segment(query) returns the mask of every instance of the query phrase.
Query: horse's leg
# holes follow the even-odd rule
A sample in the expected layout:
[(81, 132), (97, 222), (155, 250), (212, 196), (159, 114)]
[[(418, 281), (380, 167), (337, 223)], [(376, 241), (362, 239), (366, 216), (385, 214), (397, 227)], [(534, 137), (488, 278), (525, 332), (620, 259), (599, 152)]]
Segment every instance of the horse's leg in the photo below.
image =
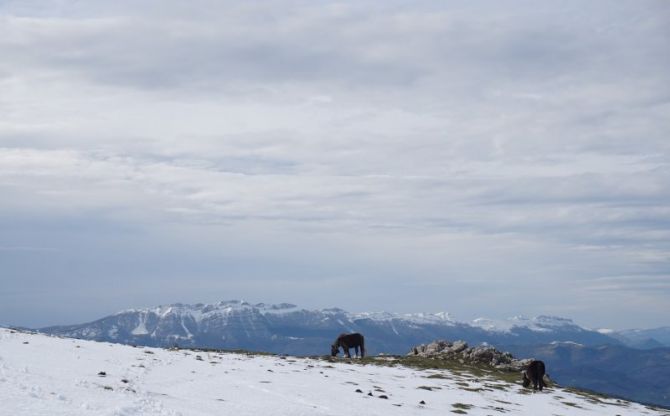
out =
[(359, 348), (357, 344), (354, 348), (355, 350), (355, 357), (357, 357), (358, 359), (359, 355)]

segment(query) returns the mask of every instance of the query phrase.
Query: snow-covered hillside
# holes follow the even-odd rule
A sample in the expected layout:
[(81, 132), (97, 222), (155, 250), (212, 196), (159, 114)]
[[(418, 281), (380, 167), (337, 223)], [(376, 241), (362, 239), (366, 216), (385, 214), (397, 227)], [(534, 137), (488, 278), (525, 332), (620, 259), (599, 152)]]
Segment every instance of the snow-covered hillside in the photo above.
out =
[(0, 415), (99, 415), (122, 416), (145, 415), (385, 415), (441, 415), (452, 412), (475, 415), (515, 414), (564, 415), (666, 415), (670, 413), (633, 403), (578, 394), (558, 389), (548, 389), (541, 393), (531, 393), (520, 386), (495, 379), (455, 373), (444, 370), (421, 370), (403, 367), (336, 363), (315, 359), (143, 348), (45, 336), (0, 329)]

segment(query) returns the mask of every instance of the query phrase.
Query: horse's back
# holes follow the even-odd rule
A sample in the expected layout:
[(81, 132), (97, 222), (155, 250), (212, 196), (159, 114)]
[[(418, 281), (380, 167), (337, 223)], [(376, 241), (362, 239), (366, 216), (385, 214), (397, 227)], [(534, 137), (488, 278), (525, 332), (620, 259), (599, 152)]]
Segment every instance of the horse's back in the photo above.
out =
[(349, 334), (342, 334), (338, 337), (338, 341), (347, 343), (349, 345), (359, 344), (363, 342), (363, 336), (359, 333), (353, 333)]
[(539, 360), (534, 360), (536, 361), (531, 362), (529, 366), (530, 370), (531, 368), (531, 373), (537, 377), (541, 378), (544, 376), (546, 369), (545, 371), (545, 366), (544, 362)]

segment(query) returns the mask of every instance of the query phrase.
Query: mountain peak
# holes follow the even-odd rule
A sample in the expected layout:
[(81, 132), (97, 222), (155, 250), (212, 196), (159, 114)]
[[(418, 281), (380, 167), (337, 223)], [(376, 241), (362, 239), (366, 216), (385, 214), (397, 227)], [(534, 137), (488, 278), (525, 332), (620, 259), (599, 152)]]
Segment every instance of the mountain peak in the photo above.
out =
[(540, 323), (546, 325), (560, 326), (569, 325), (575, 325), (572, 319), (555, 316), (547, 315), (540, 315), (533, 319), (535, 322)]
[(526, 329), (537, 332), (548, 332), (556, 329), (567, 328), (578, 330), (584, 329), (575, 324), (571, 319), (561, 317), (546, 315), (540, 315), (533, 318), (529, 318), (522, 315), (518, 315), (507, 319), (476, 318), (471, 323), (472, 326), (478, 327), (487, 331), (502, 332), (510, 332), (515, 328)]

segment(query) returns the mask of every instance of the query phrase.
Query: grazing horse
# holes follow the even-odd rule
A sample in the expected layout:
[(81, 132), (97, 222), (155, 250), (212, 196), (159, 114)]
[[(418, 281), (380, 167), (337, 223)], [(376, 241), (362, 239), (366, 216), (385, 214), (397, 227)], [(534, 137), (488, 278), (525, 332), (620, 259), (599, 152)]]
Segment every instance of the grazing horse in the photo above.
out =
[(339, 352), (339, 348), (341, 347), (348, 358), (351, 358), (350, 352), (350, 348), (355, 348), (355, 352), (357, 357), (359, 354), (359, 346), (360, 348), (360, 355), (361, 359), (365, 355), (364, 338), (360, 333), (353, 333), (351, 334), (342, 334), (338, 336), (334, 343), (331, 347), (331, 354), (334, 358)]
[(534, 391), (539, 389), (541, 392), (546, 385), (544, 382), (543, 378), (545, 374), (545, 365), (543, 361), (535, 360), (531, 361), (527, 368), (522, 372), (523, 378), (523, 386), (528, 388), (532, 381)]

